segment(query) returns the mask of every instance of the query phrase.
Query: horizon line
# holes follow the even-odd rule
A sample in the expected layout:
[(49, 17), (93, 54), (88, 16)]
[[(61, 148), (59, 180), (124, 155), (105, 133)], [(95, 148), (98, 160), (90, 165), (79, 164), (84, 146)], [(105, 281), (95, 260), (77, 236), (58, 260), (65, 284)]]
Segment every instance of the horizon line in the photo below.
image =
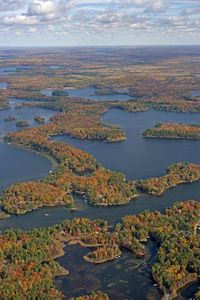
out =
[(22, 46), (18, 45), (9, 45), (7, 46), (5, 45), (1, 46), (0, 44), (0, 48), (50, 48), (48, 47), (53, 48), (101, 48), (122, 47), (120, 48), (129, 47), (193, 47), (200, 46), (200, 44), (150, 44), (142, 45), (144, 44), (139, 44), (137, 45), (60, 45), (56, 46), (50, 45), (40, 45), (36, 46), (34, 45), (26, 45)]

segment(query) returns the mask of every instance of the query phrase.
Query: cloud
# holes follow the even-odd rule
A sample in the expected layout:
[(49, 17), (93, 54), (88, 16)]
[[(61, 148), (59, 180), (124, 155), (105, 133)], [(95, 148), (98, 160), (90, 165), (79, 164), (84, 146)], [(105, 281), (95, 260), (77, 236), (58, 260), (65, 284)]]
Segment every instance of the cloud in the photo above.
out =
[(171, 1), (172, 0), (155, 0), (153, 1), (149, 1), (149, 4), (148, 4), (146, 9), (145, 10), (146, 12), (150, 12), (157, 13), (164, 12), (170, 7)]
[(37, 0), (29, 4), (27, 15), (28, 14), (29, 16), (40, 15), (44, 15), (51, 14), (58, 10), (58, 6), (54, 3), (51, 1), (43, 1)]
[(149, 13), (149, 12), (154, 13), (159, 13), (167, 11), (167, 10), (172, 2), (172, 0), (125, 0), (126, 3), (130, 6), (135, 6), (141, 8), (143, 8), (144, 12)]
[(0, 12), (7, 11), (15, 10), (20, 8), (24, 6), (25, 1), (23, 0), (0, 0)]
[(33, 18), (23, 15), (20, 15), (11, 17), (6, 17), (3, 19), (3, 23), (6, 25), (35, 25), (39, 24), (39, 21), (37, 19)]
[(37, 31), (37, 28), (31, 27), (29, 30), (29, 32), (34, 33)]
[(73, 7), (72, 2), (72, 0), (67, 0), (53, 1), (49, 0), (45, 1), (39, 0), (34, 0), (30, 2), (29, 1), (28, 6), (25, 11), (20, 14), (13, 16), (14, 15), (9, 16), (5, 16), (3, 19), (3, 24), (11, 26), (12, 25), (25, 25), (23, 26), (32, 25), (42, 25), (54, 23), (67, 21), (67, 17), (71, 8)]
[(200, 8), (195, 9), (193, 8), (188, 8), (181, 11), (181, 13), (182, 16), (185, 16), (198, 15), (200, 14)]
[(39, 16), (42, 15), (54, 14), (57, 15), (63, 15), (69, 12), (69, 11), (74, 5), (72, 0), (49, 0), (45, 1), (41, 0), (33, 0), (29, 5), (28, 7), (27, 14), (32, 16), (35, 15)]
[[(9, 34), (14, 36), (15, 32), (24, 33), (24, 39), (30, 35), (32, 38), (41, 35), (41, 41), (48, 39), (50, 42), (54, 40), (55, 35), (65, 38), (82, 41), (82, 43), (92, 40), (105, 40), (110, 37), (112, 45), (112, 39), (121, 42), (123, 39), (127, 41), (131, 40), (134, 35), (139, 38), (145, 35), (149, 37), (145, 41), (152, 40), (153, 33), (161, 38), (161, 35), (166, 36), (172, 33), (178, 36), (182, 34), (185, 36), (185, 32), (193, 32), (199, 38), (199, 20), (198, 16), (200, 8), (199, 4), (200, 0), (98, 0), (0, 0), (0, 6), (1, 10), (0, 17), (0, 27), (10, 29)], [(37, 34), (31, 34), (37, 31)]]

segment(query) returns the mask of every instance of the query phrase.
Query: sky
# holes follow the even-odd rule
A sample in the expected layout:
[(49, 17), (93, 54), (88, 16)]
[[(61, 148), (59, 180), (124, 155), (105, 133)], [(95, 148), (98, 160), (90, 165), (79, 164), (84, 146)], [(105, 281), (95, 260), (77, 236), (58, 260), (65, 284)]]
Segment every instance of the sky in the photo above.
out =
[(96, 0), (0, 0), (0, 46), (77, 46), (142, 45), (200, 45), (200, 0)]

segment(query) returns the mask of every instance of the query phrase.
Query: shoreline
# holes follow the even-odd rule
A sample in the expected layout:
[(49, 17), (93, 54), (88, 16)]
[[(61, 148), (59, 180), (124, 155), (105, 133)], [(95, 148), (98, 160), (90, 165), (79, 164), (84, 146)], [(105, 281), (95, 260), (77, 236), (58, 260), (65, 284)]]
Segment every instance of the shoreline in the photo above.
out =
[(187, 137), (178, 137), (174, 136), (170, 137), (166, 136), (156, 136), (150, 135), (146, 136), (142, 134), (142, 137), (145, 138), (151, 138), (166, 139), (171, 139), (169, 140), (173, 139), (188, 140), (200, 140), (200, 136), (199, 138)]
[[(4, 139), (4, 135), (2, 138), (3, 143), (8, 144), (6, 145), (10, 145), (17, 148), (22, 149), (33, 152), (34, 153), (35, 153), (44, 157), (51, 161), (52, 165), (52, 167), (50, 171), (52, 171), (56, 169), (56, 168), (59, 164), (56, 159), (49, 154), (35, 150), (33, 149), (28, 146), (24, 146), (20, 144), (12, 142), (10, 143), (5, 142)], [(48, 174), (47, 175), (48, 177)]]
[(172, 294), (171, 294), (166, 291), (164, 291), (158, 287), (160, 291), (162, 291), (164, 294), (162, 298), (160, 299), (163, 300), (172, 300), (176, 298), (181, 292), (182, 291), (185, 289), (186, 289), (191, 285), (197, 282), (198, 282), (199, 278), (195, 278), (197, 279), (190, 280), (186, 280), (186, 282), (180, 287), (178, 289), (174, 290)]
[(88, 255), (91, 253), (87, 253), (89, 254), (83, 256), (83, 259), (88, 262), (90, 263), (99, 264), (114, 260), (116, 258), (115, 256), (99, 260), (98, 261), (94, 259), (88, 257)]
[(175, 185), (173, 185), (167, 188), (163, 189), (160, 193), (152, 192), (148, 192), (148, 191), (143, 189), (139, 187), (139, 189), (149, 195), (158, 196), (158, 197), (161, 196), (167, 191), (178, 186), (182, 184), (190, 184), (200, 181), (200, 179), (197, 179), (189, 182), (185, 181), (181, 181)]

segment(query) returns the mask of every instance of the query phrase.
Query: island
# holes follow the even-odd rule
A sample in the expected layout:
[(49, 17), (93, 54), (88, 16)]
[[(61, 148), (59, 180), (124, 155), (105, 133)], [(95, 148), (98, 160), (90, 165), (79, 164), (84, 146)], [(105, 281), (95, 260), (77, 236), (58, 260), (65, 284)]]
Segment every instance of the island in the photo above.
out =
[(45, 122), (45, 118), (40, 116), (36, 116), (35, 115), (34, 120), (41, 124), (44, 124)]
[(52, 92), (52, 96), (69, 96), (69, 95), (68, 91), (64, 90), (55, 90), (53, 91)]
[(151, 194), (156, 195), (160, 195), (164, 193), (167, 189), (174, 187), (181, 183), (191, 183), (199, 180), (200, 178), (200, 166), (192, 163), (186, 162), (182, 163), (176, 163), (171, 165), (167, 167), (167, 173), (165, 176), (157, 178), (157, 177), (145, 179), (146, 180), (139, 180), (137, 183), (137, 187)]
[(9, 91), (0, 88), (0, 110), (10, 109), (11, 108), (10, 105), (8, 98), (9, 93), (7, 92)]
[(9, 121), (16, 120), (16, 117), (13, 115), (11, 115), (4, 118), (5, 121)]
[(30, 125), (29, 122), (25, 121), (17, 121), (16, 124), (17, 127), (26, 127)]
[(158, 123), (151, 129), (146, 129), (143, 133), (143, 137), (148, 138), (162, 138), (181, 139), (192, 139), (196, 140), (200, 139), (200, 125), (191, 124), (171, 123)]
[(97, 248), (98, 249), (94, 251), (89, 253), (83, 257), (85, 260), (89, 262), (98, 264), (99, 263), (103, 263), (107, 261), (113, 260), (115, 258), (120, 256), (121, 254), (121, 252), (118, 246), (119, 245), (104, 245), (104, 246)]

